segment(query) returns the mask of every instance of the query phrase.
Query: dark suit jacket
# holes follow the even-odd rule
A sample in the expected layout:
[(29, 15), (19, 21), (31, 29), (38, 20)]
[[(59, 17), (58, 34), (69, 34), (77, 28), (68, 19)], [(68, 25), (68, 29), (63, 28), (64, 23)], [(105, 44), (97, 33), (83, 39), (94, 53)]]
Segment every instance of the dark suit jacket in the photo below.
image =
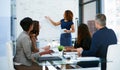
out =
[(91, 46), (90, 50), (86, 51), (84, 51), (82, 52), (82, 56), (92, 56), (99, 57), (106, 60), (107, 50), (108, 46), (112, 44), (117, 44), (117, 39), (115, 34), (113, 30), (111, 29), (107, 29), (109, 28), (105, 27), (99, 30), (95, 33), (93, 35)]

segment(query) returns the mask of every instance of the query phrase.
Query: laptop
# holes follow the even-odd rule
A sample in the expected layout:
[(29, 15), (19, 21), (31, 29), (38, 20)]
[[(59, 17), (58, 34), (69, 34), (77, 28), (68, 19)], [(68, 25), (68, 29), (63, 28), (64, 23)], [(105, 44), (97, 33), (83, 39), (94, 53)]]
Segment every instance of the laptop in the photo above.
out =
[(43, 61), (58, 61), (62, 60), (60, 57), (56, 56), (51, 56), (53, 57), (49, 56), (45, 56), (47, 57), (39, 57), (38, 61), (40, 62)]

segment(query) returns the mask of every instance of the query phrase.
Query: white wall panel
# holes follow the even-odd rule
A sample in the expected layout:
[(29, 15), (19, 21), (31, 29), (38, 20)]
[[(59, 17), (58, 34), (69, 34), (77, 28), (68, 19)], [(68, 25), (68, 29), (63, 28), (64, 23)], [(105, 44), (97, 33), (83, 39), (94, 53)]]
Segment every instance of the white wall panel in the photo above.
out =
[[(27, 0), (21, 1), (23, 0), (17, 0), (16, 3), (16, 7), (17, 23), (16, 22), (17, 26), (16, 27), (17, 37), (22, 30), (19, 24), (20, 20), (25, 17), (27, 16), (33, 18), (35, 20), (41, 21), (40, 22), (41, 27), (40, 32), (39, 39), (55, 39), (53, 38), (57, 39), (55, 38), (59, 39), (60, 35), (60, 26), (54, 27), (56, 26), (54, 26), (48, 21), (43, 17), (48, 16), (49, 16), (55, 21), (60, 21), (63, 17), (64, 11), (68, 9), (71, 10), (72, 10), (72, 11), (74, 15), (74, 19), (75, 27), (77, 27), (76, 25), (75, 18), (78, 18), (78, 0), (33, 0), (35, 1), (31, 0)], [(76, 36), (77, 31), (71, 35), (73, 35), (73, 37), (77, 37)]]

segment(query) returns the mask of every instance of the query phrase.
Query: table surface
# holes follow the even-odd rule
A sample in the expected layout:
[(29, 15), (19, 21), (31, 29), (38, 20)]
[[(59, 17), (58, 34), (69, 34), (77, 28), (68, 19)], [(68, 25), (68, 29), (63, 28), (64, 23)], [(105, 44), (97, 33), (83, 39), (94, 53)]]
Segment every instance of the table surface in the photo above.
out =
[[(46, 54), (48, 55), (41, 56), (44, 57), (49, 57), (47, 56), (51, 57), (54, 56), (52, 57), (57, 56), (58, 56), (63, 59), (59, 61), (54, 60), (56, 61), (47, 61), (47, 60), (39, 63), (37, 64), (44, 66), (52, 66), (50, 65), (54, 66), (65, 65), (69, 64), (70, 65), (75, 65), (78, 63), (76, 62), (85, 61), (100, 61), (100, 59), (96, 57), (79, 57), (73, 58), (74, 56), (72, 55), (76, 55), (76, 52), (66, 52), (66, 55), (61, 56), (60, 52), (54, 52), (56, 53), (52, 53), (51, 55)], [(89, 70), (87, 69), (92, 70), (100, 70), (100, 67), (96, 67), (92, 68), (75, 68), (74, 70), (80, 69), (85, 70)], [(65, 58), (70, 57), (70, 59), (69, 60)], [(64, 57), (63, 58), (63, 56), (64, 56)], [(68, 69), (67, 68), (67, 70), (68, 70)], [(69, 68), (69, 70), (70, 70), (70, 69)], [(73, 69), (72, 68), (72, 70), (73, 70)]]

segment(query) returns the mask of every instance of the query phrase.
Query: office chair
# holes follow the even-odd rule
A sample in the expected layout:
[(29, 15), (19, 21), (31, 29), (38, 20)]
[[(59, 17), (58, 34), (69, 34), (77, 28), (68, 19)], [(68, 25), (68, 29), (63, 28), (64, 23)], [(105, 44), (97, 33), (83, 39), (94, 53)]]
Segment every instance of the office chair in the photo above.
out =
[(9, 68), (9, 70), (16, 70), (14, 69), (13, 60), (13, 46), (11, 41), (6, 43), (7, 51), (7, 59), (9, 60), (7, 60)]
[(107, 69), (105, 70), (120, 70), (120, 44), (113, 44), (115, 45), (111, 45), (108, 47), (107, 56)]

